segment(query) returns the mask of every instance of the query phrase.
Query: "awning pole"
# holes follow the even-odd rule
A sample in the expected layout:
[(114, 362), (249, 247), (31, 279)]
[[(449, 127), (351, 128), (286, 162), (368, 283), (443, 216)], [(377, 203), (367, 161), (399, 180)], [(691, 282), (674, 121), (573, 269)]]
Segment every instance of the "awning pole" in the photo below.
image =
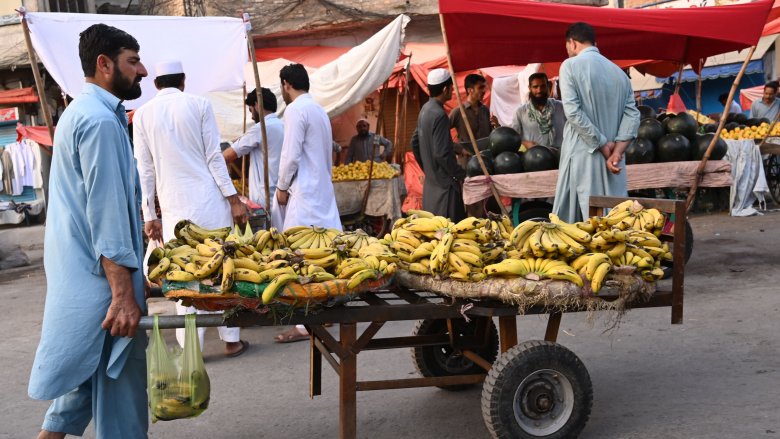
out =
[(681, 80), (685, 64), (684, 62), (681, 62), (680, 67), (677, 74), (676, 83), (674, 91), (674, 94), (679, 94), (680, 89), (681, 85)]
[(743, 76), (756, 48), (754, 45), (750, 49), (741, 67), (741, 68), (732, 85), (721, 117), (716, 131), (698, 167), (686, 201), (686, 211), (690, 211), (696, 195), (697, 190), (705, 169), (707, 162), (716, 143), (719, 138), (730, 110), (730, 105)]
[(702, 87), (702, 77), (701, 73), (703, 68), (704, 60), (700, 58), (699, 62), (699, 66), (697, 78), (696, 98), (696, 102), (697, 122), (701, 113), (702, 104), (701, 106)]
[[(246, 196), (246, 163), (247, 155), (242, 156), (241, 173), (241, 192), (243, 196)], [(247, 97), (247, 90), (246, 85), (244, 82), (243, 91), (243, 101), (241, 107), (243, 111), (243, 133), (247, 133), (247, 112), (244, 103)]]
[[(54, 134), (54, 129), (51, 114), (48, 107), (46, 95), (43, 82), (40, 73), (34, 49), (31, 40), (29, 28), (26, 18), (25, 11), (22, 9), (18, 11), (22, 17), (21, 22), (28, 54), (39, 98), (39, 102), (50, 137), (53, 142)], [(51, 149), (44, 148), (47, 152), (52, 153)]]
[[(256, 84), (256, 93), (257, 101), (260, 106), (261, 111), (259, 115), (259, 121), (261, 129), (261, 134), (263, 145), (264, 177), (265, 189), (265, 205), (266, 217), (269, 221), (271, 217), (271, 204), (270, 185), (269, 168), (268, 147), (266, 127), (264, 113), (260, 76), (254, 44), (251, 35), (251, 25), (249, 13), (244, 12), (242, 16), (245, 24), (249, 53), (252, 61), (254, 76)], [(266, 221), (267, 225), (270, 222)]]
[(408, 143), (406, 137), (408, 95), (409, 97), (410, 87), (409, 81), (411, 60), (413, 55), (411, 52), (406, 64), (403, 82), (403, 95), (401, 113), (401, 132), (403, 136), (403, 148), (399, 145), (394, 145), (396, 153), (396, 159), (397, 163), (401, 164), (401, 174), (404, 174), (404, 168), (406, 152), (408, 147)]
[(501, 198), (490, 177), (479, 150), (477, 144), (474, 134), (465, 111), (456, 78), (455, 72), (452, 61), (443, 15), (439, 14), (441, 27), (450, 74), (452, 78), (453, 84), (459, 109), (472, 145), (474, 153), (479, 163), (484, 175), (487, 177), (489, 186), (494, 197), (503, 215), (509, 216), (507, 211), (501, 200)]

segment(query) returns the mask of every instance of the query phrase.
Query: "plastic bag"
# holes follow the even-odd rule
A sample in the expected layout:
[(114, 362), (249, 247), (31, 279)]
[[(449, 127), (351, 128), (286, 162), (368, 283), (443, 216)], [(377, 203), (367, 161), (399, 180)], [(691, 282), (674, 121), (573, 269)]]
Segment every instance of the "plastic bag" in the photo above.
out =
[(174, 349), (169, 350), (161, 334), (158, 324), (158, 316), (154, 317), (153, 333), (147, 349), (147, 363), (149, 403), (153, 422), (160, 420), (166, 421), (196, 417), (208, 408), (210, 396), (210, 381), (204, 365), (195, 322), (195, 314), (187, 314), (185, 318), (185, 345), (183, 351), (177, 344)]

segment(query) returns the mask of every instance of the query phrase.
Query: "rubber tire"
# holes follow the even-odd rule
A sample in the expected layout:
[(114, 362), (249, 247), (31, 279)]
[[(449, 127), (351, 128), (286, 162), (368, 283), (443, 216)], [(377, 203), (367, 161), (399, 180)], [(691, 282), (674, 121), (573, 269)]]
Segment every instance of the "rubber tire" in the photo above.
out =
[[(486, 373), (485, 369), (464, 358), (462, 361), (466, 364), (470, 362), (471, 366), (456, 372), (445, 369), (436, 359), (437, 351), (449, 346), (427, 346), (412, 348), (412, 359), (419, 374), (425, 377), (436, 377), (466, 374), (477, 374)], [(488, 346), (474, 351), (481, 357), (489, 363), (493, 364), (498, 356), (499, 344), (499, 338), (497, 328), (492, 318), (488, 329), (489, 333)], [(418, 321), (412, 335), (427, 335), (448, 334), (446, 320), (436, 319), (438, 320), (424, 320)], [(472, 318), (472, 323), (467, 323), (463, 320), (453, 320), (454, 325), (464, 324), (472, 330), (469, 334), (475, 334), (477, 321), (485, 317)], [(473, 387), (473, 385), (462, 385), (436, 386), (442, 389), (450, 391), (460, 391)]]
[(549, 215), (552, 211), (552, 206), (547, 205), (550, 207), (542, 206), (532, 207), (525, 209), (521, 208), (518, 216), (520, 224), (521, 223), (527, 220), (536, 219), (538, 220), (549, 221)]
[[(569, 439), (576, 438), (586, 425), (591, 412), (593, 396), (592, 384), (586, 368), (579, 358), (572, 352), (561, 345), (551, 342), (534, 340), (520, 343), (502, 355), (488, 375), (483, 385), (482, 402), (482, 410), (485, 423), (492, 437), (499, 439), (517, 438), (526, 439), (534, 439), (542, 437), (546, 439)], [(522, 429), (515, 418), (514, 409), (514, 398), (516, 390), (527, 376), (541, 369), (551, 369), (559, 372), (570, 381), (574, 393), (573, 409), (569, 419), (560, 429), (550, 435), (538, 436), (529, 433)]]

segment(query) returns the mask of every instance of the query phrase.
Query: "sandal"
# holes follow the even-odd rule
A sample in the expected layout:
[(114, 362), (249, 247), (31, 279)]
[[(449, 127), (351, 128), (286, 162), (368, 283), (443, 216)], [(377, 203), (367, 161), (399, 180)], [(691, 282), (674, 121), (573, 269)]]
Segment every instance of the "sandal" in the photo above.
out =
[(241, 348), (237, 351), (229, 354), (227, 353), (224, 355), (227, 357), (237, 357), (243, 354), (248, 349), (249, 345), (248, 341), (242, 340), (238, 340), (241, 344)]
[(280, 343), (289, 343), (306, 340), (310, 338), (309, 334), (304, 334), (300, 332), (296, 326), (286, 331), (275, 336), (275, 342)]

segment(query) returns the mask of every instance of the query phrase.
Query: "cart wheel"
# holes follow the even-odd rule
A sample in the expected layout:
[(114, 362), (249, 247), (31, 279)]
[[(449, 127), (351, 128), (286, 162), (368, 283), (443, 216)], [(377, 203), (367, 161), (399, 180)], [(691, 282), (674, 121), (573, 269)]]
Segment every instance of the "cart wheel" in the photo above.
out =
[(576, 355), (559, 344), (543, 341), (526, 341), (517, 345), (505, 353), (494, 365), (483, 385), (482, 402), (483, 418), (493, 438), (540, 438), (551, 439), (576, 438), (585, 426), (590, 414), (592, 403), (592, 385), (586, 368)]
[(780, 156), (776, 155), (770, 155), (764, 162), (766, 178), (768, 185), (770, 194), (776, 204), (780, 205)]
[[(435, 377), (486, 373), (484, 369), (459, 353), (449, 345), (440, 345), (412, 348), (412, 357), (418, 372), (425, 377)], [(497, 328), (491, 319), (488, 326), (489, 336), (487, 344), (471, 350), (490, 363), (494, 363), (498, 353), (499, 341)], [(412, 335), (434, 335), (449, 334), (446, 320), (421, 320), (417, 323)], [(452, 320), (453, 327), (457, 337), (467, 335), (472, 336), (476, 334), (480, 324), (484, 324), (484, 318), (474, 318), (468, 323), (464, 320)], [(437, 386), (446, 390), (456, 391), (468, 389), (472, 385)]]

